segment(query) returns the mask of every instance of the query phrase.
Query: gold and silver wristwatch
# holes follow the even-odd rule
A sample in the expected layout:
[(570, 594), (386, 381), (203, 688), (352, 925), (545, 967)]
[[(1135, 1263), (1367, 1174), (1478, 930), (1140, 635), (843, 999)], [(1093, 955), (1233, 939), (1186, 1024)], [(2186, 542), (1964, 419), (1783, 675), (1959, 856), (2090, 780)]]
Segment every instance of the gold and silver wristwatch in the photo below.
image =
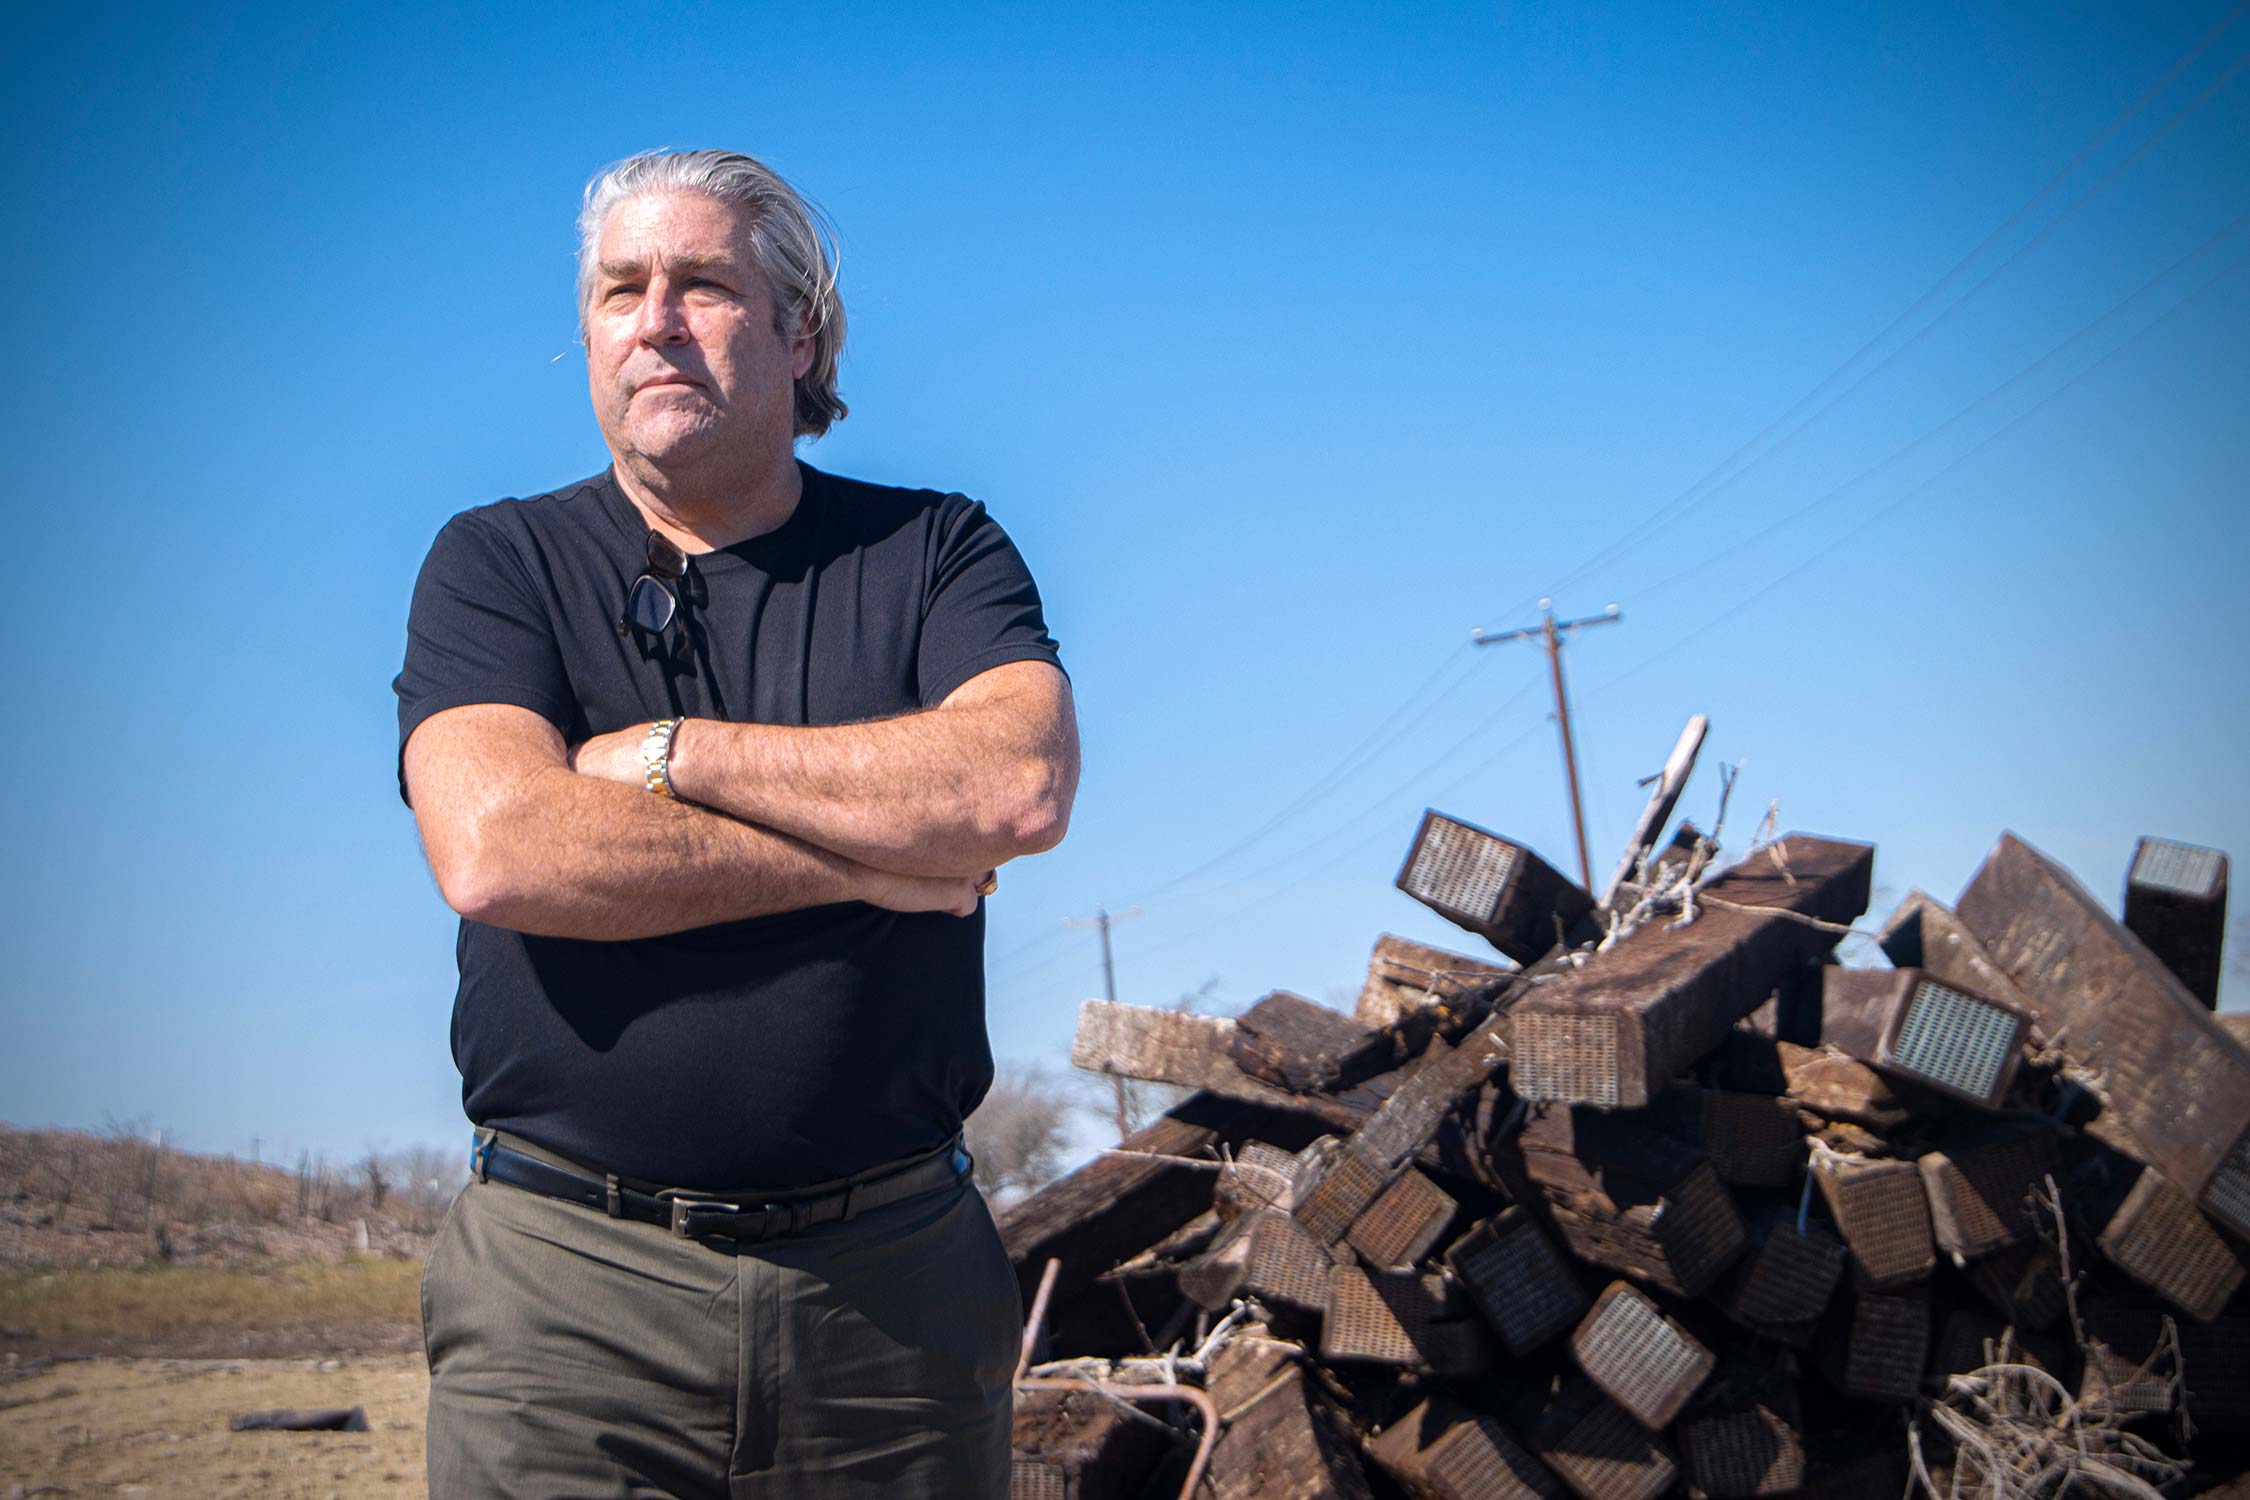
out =
[(669, 800), (680, 801), (670, 781), (670, 764), (673, 746), (683, 719), (669, 718), (654, 722), (648, 727), (641, 745), (641, 757), (644, 769), (644, 787), (649, 792)]

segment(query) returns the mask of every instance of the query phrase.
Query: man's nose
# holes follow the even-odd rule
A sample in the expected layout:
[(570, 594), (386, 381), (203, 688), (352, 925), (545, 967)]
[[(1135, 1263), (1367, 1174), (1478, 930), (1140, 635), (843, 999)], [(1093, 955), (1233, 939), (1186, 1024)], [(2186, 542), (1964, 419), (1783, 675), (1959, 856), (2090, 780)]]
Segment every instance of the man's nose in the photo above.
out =
[(641, 301), (636, 332), (641, 341), (654, 345), (672, 344), (684, 341), (688, 333), (684, 306), (680, 298), (669, 285), (660, 282), (650, 286)]

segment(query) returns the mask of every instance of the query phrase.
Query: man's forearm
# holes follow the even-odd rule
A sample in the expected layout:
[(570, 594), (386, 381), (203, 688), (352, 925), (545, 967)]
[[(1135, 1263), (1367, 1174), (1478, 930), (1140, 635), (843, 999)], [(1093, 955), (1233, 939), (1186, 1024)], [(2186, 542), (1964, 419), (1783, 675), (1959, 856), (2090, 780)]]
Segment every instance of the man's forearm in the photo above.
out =
[(721, 922), (860, 899), (899, 910), (972, 910), (975, 898), (965, 882), (920, 880), (874, 869), (782, 833), (569, 770), (559, 735), (535, 716), (514, 707), (476, 706), (433, 716), (408, 742), (404, 765), (430, 863), (449, 905), (466, 917), (527, 933), (606, 940), (648, 937)]
[(1065, 697), (1059, 714), (1043, 695), (1056, 690), (1038, 683), (1028, 692), (954, 704), (890, 720), (814, 728), (688, 720), (675, 741), (671, 774), (679, 795), (882, 870), (928, 876), (975, 876), (1017, 857), (1052, 847), (1062, 837), (1077, 780), (1077, 748)]
[(861, 897), (869, 871), (832, 851), (716, 813), (557, 768), (535, 772), (484, 824), (486, 874), (470, 895), (475, 919), (530, 934), (607, 940), (644, 937)]

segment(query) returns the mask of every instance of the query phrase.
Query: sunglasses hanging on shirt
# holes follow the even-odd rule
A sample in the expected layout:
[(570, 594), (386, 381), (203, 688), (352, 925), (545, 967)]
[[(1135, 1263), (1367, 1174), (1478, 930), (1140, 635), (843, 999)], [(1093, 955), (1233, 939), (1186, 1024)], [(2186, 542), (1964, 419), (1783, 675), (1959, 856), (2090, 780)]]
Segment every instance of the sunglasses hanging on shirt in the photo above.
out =
[(645, 571), (631, 584), (616, 630), (621, 637), (634, 629), (659, 638), (678, 614), (679, 600), (676, 587), (686, 571), (686, 556), (679, 547), (653, 528), (648, 534), (645, 546)]

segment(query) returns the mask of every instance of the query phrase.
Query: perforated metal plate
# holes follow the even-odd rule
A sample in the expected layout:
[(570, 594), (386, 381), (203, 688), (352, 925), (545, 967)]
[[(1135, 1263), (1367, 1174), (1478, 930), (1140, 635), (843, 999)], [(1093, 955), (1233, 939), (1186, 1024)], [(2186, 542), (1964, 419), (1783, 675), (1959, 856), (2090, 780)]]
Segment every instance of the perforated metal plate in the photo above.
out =
[(2250, 1132), (2245, 1132), (2221, 1164), (2203, 1194), (2202, 1205), (2212, 1216), (2239, 1234), (2250, 1237)]
[(1379, 1268), (1409, 1268), (1427, 1253), (1454, 1214), (1456, 1201), (1419, 1172), (1409, 1167), (1353, 1222), (1347, 1237), (1351, 1246), (1372, 1266)]
[(1715, 1500), (1743, 1500), (1791, 1493), (1803, 1486), (1805, 1466), (1802, 1437), (1793, 1426), (1763, 1406), (1684, 1420), (1678, 1428), (1682, 1468), (1690, 1485)]
[(1930, 979), (1917, 985), (1884, 1060), (1888, 1066), (1978, 1100), (1993, 1098), (2020, 1038), (2021, 1019), (2014, 1013)]
[(1623, 1018), (1605, 1014), (1552, 1014), (1526, 1011), (1517, 1013), (1511, 1020), (1510, 1052), (1511, 1086), (1526, 1100), (1571, 1100), (1613, 1106), (1620, 1101), (1619, 1033)]
[(1872, 1288), (1894, 1285), (1926, 1275), (1935, 1264), (1928, 1205), (1915, 1163), (1871, 1160), (1843, 1163), (1817, 1169), (1815, 1175), (1861, 1279)]
[(1612, 1401), (1603, 1400), (1572, 1425), (1557, 1441), (1542, 1446), (1539, 1452), (1549, 1465), (1563, 1474), (1582, 1500), (1651, 1500), (1671, 1487), (1677, 1471), (1673, 1458), (1661, 1442)]
[(1589, 1299), (1584, 1287), (1540, 1227), (1519, 1209), (1511, 1209), (1454, 1247), (1447, 1257), (1455, 1273), (1468, 1288), (1477, 1306), (1514, 1354), (1526, 1354), (1577, 1322), (1587, 1309)]
[(1518, 860), (1516, 847), (1490, 834), (1432, 812), (1403, 885), (1408, 894), (1471, 926), (1489, 926), (1494, 920)]
[(1302, 1227), (1325, 1244), (1333, 1244), (1342, 1238), (1353, 1222), (1368, 1208), (1387, 1184), (1374, 1167), (1348, 1148), (1336, 1154), (1328, 1163), (1323, 1175), (1296, 1214)]
[(1331, 1274), (1322, 1333), (1322, 1355), (1326, 1359), (1363, 1361), (1410, 1367), (1422, 1362), (1422, 1347), (1433, 1309), (1431, 1300), (1412, 1276), (1384, 1276), (1381, 1281), (1354, 1267), (1337, 1267)]
[(1260, 1213), (1249, 1233), (1250, 1243), (1241, 1292), (1271, 1306), (1276, 1304), (1315, 1313), (1325, 1306), (1332, 1263), (1325, 1249), (1285, 1214), (1268, 1211)]
[(2225, 857), (2220, 851), (2156, 838), (2146, 838), (2142, 842), (2129, 876), (2132, 885), (2163, 890), (2194, 898), (2208, 898), (2214, 894), (2225, 863)]
[(1070, 1500), (1065, 1474), (1059, 1467), (1047, 1461), (1018, 1456), (1013, 1459), (1011, 1475), (1010, 1500)]
[(1588, 1377), (1650, 1429), (1665, 1427), (1709, 1374), (1716, 1357), (1669, 1320), (1644, 1295), (1621, 1281), (1607, 1289), (1572, 1338), (1573, 1354)]
[(1495, 1419), (1481, 1415), (1450, 1428), (1429, 1450), (1423, 1464), (1424, 1480), (1439, 1500), (1563, 1500), (1567, 1492), (1555, 1474), (1517, 1444)]
[(1909, 1401), (1918, 1393), (1930, 1338), (1930, 1307), (1922, 1298), (1866, 1293), (1857, 1298), (1849, 1339), (1844, 1386), (1853, 1394), (1884, 1400)]
[(1842, 1273), (1846, 1258), (1844, 1246), (1815, 1223), (1800, 1234), (1793, 1224), (1777, 1225), (1749, 1257), (1730, 1310), (1737, 1318), (1756, 1324), (1795, 1324), (1815, 1319), (1824, 1311)]
[(2202, 1322), (2216, 1318), (2245, 1279), (2245, 1267), (2225, 1241), (2180, 1190), (2153, 1170), (2144, 1171), (2100, 1235), (2099, 1245), (2111, 1261), (2153, 1291)]

